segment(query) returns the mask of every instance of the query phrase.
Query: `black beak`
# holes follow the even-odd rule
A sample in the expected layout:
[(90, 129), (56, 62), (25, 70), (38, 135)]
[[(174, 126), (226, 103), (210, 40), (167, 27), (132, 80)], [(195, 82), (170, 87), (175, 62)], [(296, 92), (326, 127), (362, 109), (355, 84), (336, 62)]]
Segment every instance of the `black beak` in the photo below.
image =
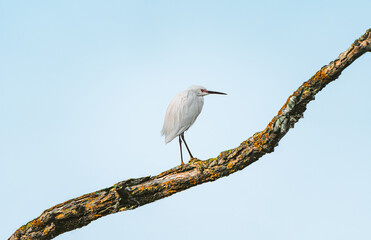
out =
[(226, 93), (214, 91), (209, 91), (208, 89), (207, 93), (212, 94), (217, 94), (224, 95), (228, 95)]

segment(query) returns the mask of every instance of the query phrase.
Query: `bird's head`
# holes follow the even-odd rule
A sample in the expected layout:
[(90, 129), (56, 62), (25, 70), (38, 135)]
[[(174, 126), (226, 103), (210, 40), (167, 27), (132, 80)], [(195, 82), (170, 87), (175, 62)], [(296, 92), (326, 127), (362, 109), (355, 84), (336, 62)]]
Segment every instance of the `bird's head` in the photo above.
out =
[(189, 90), (193, 91), (199, 96), (205, 96), (211, 94), (216, 94), (227, 95), (226, 93), (214, 91), (207, 90), (206, 88), (202, 86), (198, 86), (194, 85), (189, 88)]

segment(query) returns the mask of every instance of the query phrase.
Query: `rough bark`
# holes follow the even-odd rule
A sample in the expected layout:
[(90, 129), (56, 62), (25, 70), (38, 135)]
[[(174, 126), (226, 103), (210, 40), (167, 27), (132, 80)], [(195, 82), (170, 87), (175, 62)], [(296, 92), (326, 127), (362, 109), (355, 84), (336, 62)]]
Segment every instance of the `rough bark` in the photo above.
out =
[(241, 144), (237, 148), (221, 152), (217, 157), (202, 161), (198, 159), (193, 159), (187, 164), (173, 168), (158, 175), (126, 180), (118, 183), (111, 187), (87, 194), (60, 204), (46, 210), (38, 217), (19, 228), (9, 239), (13, 240), (20, 239), (51, 239), (65, 232), (80, 228), (101, 217), (115, 213), (136, 208), (206, 182), (210, 182), (229, 175), (248, 166), (267, 153), (273, 152), (279, 141), (295, 124), (302, 117), (308, 103), (313, 100), (316, 94), (328, 84), (338, 78), (342, 71), (365, 52), (371, 51), (371, 28), (344, 52), (340, 54), (338, 58), (322, 68), (312, 77), (301, 85), (287, 100), (283, 106), (263, 131), (256, 133)]

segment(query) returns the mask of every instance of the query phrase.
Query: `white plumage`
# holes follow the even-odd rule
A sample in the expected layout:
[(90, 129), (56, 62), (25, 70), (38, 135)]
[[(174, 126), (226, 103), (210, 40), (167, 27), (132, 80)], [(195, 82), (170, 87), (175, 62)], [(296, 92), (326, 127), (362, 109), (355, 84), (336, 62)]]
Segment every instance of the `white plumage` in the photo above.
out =
[(197, 89), (203, 88), (200, 86), (192, 86), (187, 90), (183, 91), (176, 95), (170, 103), (168, 107), (166, 112), (165, 119), (162, 131), (162, 135), (165, 135), (165, 142), (168, 143), (176, 137), (187, 130), (193, 124), (200, 113), (202, 109), (204, 102), (203, 96), (197, 94)]
[(181, 92), (175, 96), (168, 106), (165, 117), (163, 128), (161, 132), (165, 137), (165, 143), (169, 143), (171, 141), (176, 137), (179, 136), (180, 149), (181, 153), (181, 163), (183, 164), (182, 150), (181, 143), (181, 139), (184, 142), (191, 157), (193, 157), (185, 141), (184, 136), (184, 132), (188, 130), (196, 120), (202, 109), (204, 102), (203, 96), (210, 94), (226, 94), (221, 92), (209, 91), (205, 88), (201, 86), (192, 86), (186, 90)]

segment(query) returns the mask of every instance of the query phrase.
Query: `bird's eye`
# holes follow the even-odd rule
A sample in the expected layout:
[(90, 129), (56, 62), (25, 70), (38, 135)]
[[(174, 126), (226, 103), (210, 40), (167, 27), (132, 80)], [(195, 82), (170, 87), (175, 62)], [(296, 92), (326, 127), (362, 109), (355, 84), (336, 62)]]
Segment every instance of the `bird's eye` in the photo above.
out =
[(201, 89), (201, 92), (206, 92), (206, 89)]

